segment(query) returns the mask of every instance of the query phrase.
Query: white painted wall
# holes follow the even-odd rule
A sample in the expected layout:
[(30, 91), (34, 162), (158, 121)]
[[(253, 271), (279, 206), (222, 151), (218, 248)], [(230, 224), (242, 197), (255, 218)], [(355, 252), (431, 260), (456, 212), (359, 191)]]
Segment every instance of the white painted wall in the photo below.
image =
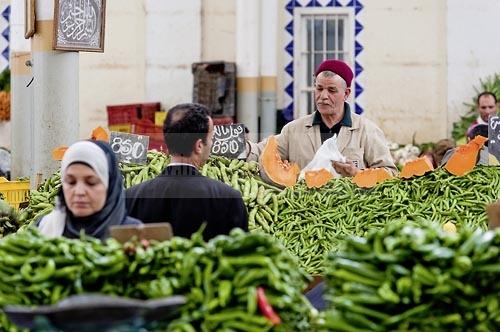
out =
[(143, 1), (131, 0), (121, 0), (119, 1), (106, 1), (106, 8), (105, 47), (104, 53), (80, 53), (80, 101), (79, 105), (80, 115), (80, 138), (87, 138), (93, 128), (99, 125), (107, 126), (107, 120), (106, 105), (141, 102), (146, 99), (146, 86), (145, 82), (146, 70), (146, 40), (145, 9)]
[[(361, 65), (365, 68), (362, 79), (364, 89), (363, 100), (365, 115), (377, 122), (390, 139), (402, 143), (410, 142), (415, 132), (417, 142), (434, 141), (447, 136), (453, 122), (467, 109), (461, 104), (470, 100), (474, 94), (473, 85), (478, 85), (479, 79), (500, 70), (498, 66), (500, 55), (500, 36), (497, 32), (497, 24), (500, 20), (500, 0), (405, 0), (366, 0), (360, 17), (365, 29), (359, 38), (365, 48), (361, 56)], [(105, 105), (141, 101), (160, 101), (166, 109), (175, 104), (192, 100), (192, 79), (191, 62), (221, 60), (236, 61), (236, 0), (123, 0), (107, 2), (106, 43), (104, 54), (80, 53), (80, 136), (85, 138), (94, 126), (107, 124)], [(284, 67), (287, 63), (284, 50), (286, 34), (283, 28), (288, 21), (285, 6), (288, 0), (279, 0), (277, 43), (278, 107), (284, 107)]]
[(473, 85), (479, 89), (480, 81), (495, 73), (500, 73), (500, 35), (499, 31), (500, 13), (500, 0), (478, 0), (474, 1), (462, 0), (448, 0), (448, 89), (448, 130), (451, 131), (452, 125), (462, 115), (468, 111), (468, 107), (462, 104), (465, 102), (470, 103), (476, 95)]
[(181, 1), (173, 0), (146, 0), (146, 30), (144, 36), (146, 43), (146, 97), (148, 101), (160, 101), (166, 110), (175, 104), (192, 101), (193, 77), (191, 70), (191, 63), (201, 61), (201, 0), (185, 0)]
[(203, 0), (202, 3), (201, 31), (202, 35), (202, 53), (201, 55), (202, 61), (223, 61), (234, 62), (236, 59), (236, 0)]
[(378, 0), (364, 2), (363, 24), (365, 28), (363, 38), (364, 53), (362, 65), (365, 69), (363, 74), (365, 115), (374, 120), (391, 140), (401, 143), (411, 142), (414, 135), (417, 142), (436, 141), (447, 136), (447, 79), (446, 2), (431, 0)]

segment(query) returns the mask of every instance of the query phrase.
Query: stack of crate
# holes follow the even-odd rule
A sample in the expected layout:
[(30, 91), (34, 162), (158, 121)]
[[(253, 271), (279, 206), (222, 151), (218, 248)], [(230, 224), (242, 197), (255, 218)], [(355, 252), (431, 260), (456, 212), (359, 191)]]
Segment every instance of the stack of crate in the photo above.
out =
[(154, 102), (150, 103), (144, 103), (117, 105), (111, 105), (107, 106), (108, 122), (108, 127), (110, 131), (114, 131), (145, 135), (150, 137), (149, 149), (155, 149), (165, 151), (165, 146), (162, 131), (162, 127), (155, 125), (156, 118), (158, 117), (157, 113), (161, 113), (161, 106), (159, 102)]
[(166, 146), (164, 142), (164, 138), (163, 133), (162, 126), (158, 126), (153, 122), (145, 120), (141, 120), (139, 121), (135, 121), (132, 126), (132, 133), (139, 135), (144, 135), (149, 136), (149, 149), (155, 149), (159, 151), (166, 151)]
[(155, 120), (155, 112), (160, 110), (160, 102), (155, 102), (153, 103), (140, 103), (134, 104), (112, 105), (107, 106), (108, 122), (108, 127), (110, 131), (116, 131), (130, 133), (132, 132), (132, 124), (137, 121), (142, 120), (151, 121), (153, 124)]
[(235, 122), (235, 107), (236, 67), (235, 63), (219, 61), (192, 63), (193, 83), (193, 102), (206, 105), (210, 111), (215, 124), (227, 124)]

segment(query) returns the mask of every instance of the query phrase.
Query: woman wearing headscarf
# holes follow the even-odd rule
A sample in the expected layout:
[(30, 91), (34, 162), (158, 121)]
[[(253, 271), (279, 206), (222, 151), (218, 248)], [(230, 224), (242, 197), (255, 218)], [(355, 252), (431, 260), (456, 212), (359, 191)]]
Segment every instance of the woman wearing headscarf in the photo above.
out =
[(116, 158), (109, 145), (99, 141), (80, 141), (70, 146), (65, 153), (61, 162), (61, 170), (62, 188), (58, 194), (54, 211), (42, 218), (38, 225), (41, 233), (49, 237), (64, 236), (70, 238), (79, 238), (82, 230), (88, 235), (100, 239), (106, 239), (109, 235), (109, 227), (115, 225), (140, 224), (140, 221), (127, 215), (122, 177), (118, 168)]

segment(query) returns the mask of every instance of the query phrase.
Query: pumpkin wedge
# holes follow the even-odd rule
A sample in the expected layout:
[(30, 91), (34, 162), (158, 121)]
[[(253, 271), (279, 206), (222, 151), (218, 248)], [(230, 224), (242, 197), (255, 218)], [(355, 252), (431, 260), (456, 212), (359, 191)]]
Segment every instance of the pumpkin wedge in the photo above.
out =
[(458, 176), (462, 176), (468, 173), (475, 167), (477, 159), (478, 154), (484, 144), (488, 139), (480, 135), (477, 136), (467, 144), (457, 147), (455, 151), (446, 164), (445, 169), (452, 174)]
[(68, 148), (67, 146), (60, 146), (58, 147), (53, 149), (52, 152), (52, 156), (53, 160), (57, 160), (58, 161), (62, 160), (63, 157), (65, 153)]
[(271, 181), (282, 186), (290, 187), (296, 184), (300, 169), (298, 165), (294, 163), (290, 163), (286, 160), (282, 160), (279, 154), (277, 139), (273, 136), (268, 138), (268, 140), (262, 154), (261, 160), (264, 170)]
[(95, 128), (94, 128), (91, 134), (91, 139), (94, 140), (98, 140), (107, 142), (109, 141), (109, 137), (105, 129), (100, 126), (99, 126)]
[(425, 157), (421, 157), (414, 160), (409, 161), (404, 165), (399, 177), (403, 178), (408, 179), (414, 176), (421, 176), (435, 169), (429, 159)]
[(370, 188), (375, 186), (376, 184), (381, 183), (393, 177), (383, 168), (368, 168), (360, 171), (353, 177), (352, 181), (359, 187), (366, 188)]
[(305, 181), (308, 188), (320, 188), (333, 178), (333, 176), (329, 171), (324, 168), (322, 168), (322, 169), (314, 171), (306, 171), (305, 174)]

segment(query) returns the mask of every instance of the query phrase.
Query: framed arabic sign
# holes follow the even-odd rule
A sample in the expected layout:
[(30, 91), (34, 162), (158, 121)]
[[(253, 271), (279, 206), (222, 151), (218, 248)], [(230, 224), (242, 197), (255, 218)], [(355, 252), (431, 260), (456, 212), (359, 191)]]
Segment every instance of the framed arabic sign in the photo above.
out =
[(53, 49), (59, 50), (76, 51), (104, 52), (105, 13), (105, 4), (106, 0), (55, 0), (54, 7), (54, 28)]

